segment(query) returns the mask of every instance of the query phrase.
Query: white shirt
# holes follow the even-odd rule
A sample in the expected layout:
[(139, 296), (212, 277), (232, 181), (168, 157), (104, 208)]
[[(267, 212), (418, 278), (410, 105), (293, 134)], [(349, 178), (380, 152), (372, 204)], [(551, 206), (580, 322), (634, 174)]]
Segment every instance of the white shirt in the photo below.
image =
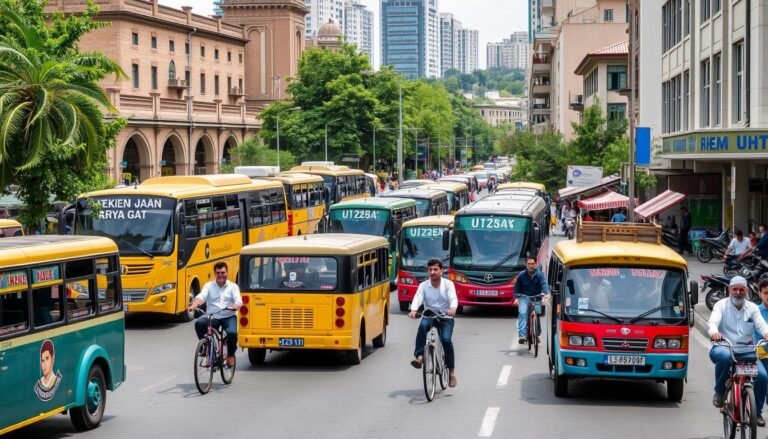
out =
[(740, 241), (737, 240), (737, 238), (733, 238), (728, 247), (728, 250), (733, 250), (732, 254), (738, 256), (742, 255), (744, 252), (750, 248), (750, 242), (748, 239), (744, 238)]
[(206, 283), (201, 292), (195, 297), (206, 303), (206, 312), (209, 313), (217, 314), (217, 317), (224, 318), (234, 316), (235, 312), (224, 308), (242, 306), (242, 301), (238, 285), (228, 280), (222, 288), (215, 280)]
[(441, 278), (441, 285), (437, 288), (433, 287), (430, 279), (424, 280), (419, 286), (411, 304), (411, 311), (418, 311), (419, 307), (424, 304), (425, 310), (429, 310), (437, 314), (443, 313), (449, 309), (458, 308), (458, 299), (456, 293), (455, 286), (453, 282), (445, 278)]
[(714, 306), (708, 324), (708, 332), (710, 336), (715, 333), (719, 333), (732, 343), (752, 343), (757, 342), (753, 339), (756, 329), (764, 338), (768, 331), (768, 326), (762, 316), (758, 306), (750, 301), (745, 300), (744, 304), (740, 310), (730, 303), (730, 297), (719, 300)]

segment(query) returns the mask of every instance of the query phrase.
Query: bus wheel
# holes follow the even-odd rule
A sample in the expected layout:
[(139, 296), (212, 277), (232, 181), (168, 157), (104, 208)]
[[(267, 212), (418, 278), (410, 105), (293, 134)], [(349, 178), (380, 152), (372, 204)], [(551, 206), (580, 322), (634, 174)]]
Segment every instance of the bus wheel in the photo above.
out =
[(683, 379), (668, 379), (666, 385), (667, 383), (667, 396), (669, 401), (675, 402), (679, 402), (682, 400), (684, 391), (684, 383)]
[(554, 375), (554, 393), (556, 397), (568, 397), (568, 378), (564, 375), (560, 375), (555, 364)]
[(384, 319), (382, 333), (378, 336), (374, 338), (372, 342), (374, 347), (377, 348), (382, 348), (384, 347), (386, 343), (387, 333), (387, 323)]
[(254, 348), (248, 348), (248, 358), (251, 364), (255, 366), (263, 365), (265, 362), (266, 353), (266, 349)]
[(364, 337), (364, 332), (361, 331), (360, 335), (357, 349), (354, 349), (347, 352), (347, 361), (352, 365), (359, 365), (362, 361), (364, 342), (365, 338)]
[(93, 364), (89, 372), (85, 385), (85, 401), (83, 406), (73, 408), (70, 412), (70, 417), (72, 422), (76, 429), (81, 431), (94, 429), (99, 426), (103, 416), (106, 402), (106, 389), (104, 373), (99, 365)]
[(399, 308), (401, 312), (407, 312), (409, 309), (410, 302), (406, 301), (399, 301)]
[(464, 311), (464, 307), (462, 305), (458, 305), (460, 306), (457, 306), (456, 314), (463, 314)]
[[(190, 312), (185, 308), (179, 315), (179, 320), (183, 323), (189, 322), (193, 320), (195, 315), (194, 311)], [(192, 285), (189, 290), (188, 301), (187, 305), (190, 305), (198, 293), (196, 285)]]

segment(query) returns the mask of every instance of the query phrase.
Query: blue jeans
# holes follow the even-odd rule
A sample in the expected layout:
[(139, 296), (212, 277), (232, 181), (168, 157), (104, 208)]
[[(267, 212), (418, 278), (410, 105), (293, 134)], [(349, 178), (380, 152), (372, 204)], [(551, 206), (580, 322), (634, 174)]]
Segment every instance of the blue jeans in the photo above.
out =
[[(233, 356), (235, 355), (237, 348), (237, 319), (236, 314), (227, 318), (219, 319), (214, 318), (212, 325), (215, 328), (223, 327), (227, 334), (226, 342), (228, 355)], [(195, 321), (195, 330), (199, 339), (202, 339), (206, 335), (208, 323), (208, 316), (202, 316)]]
[(426, 342), (426, 336), (431, 327), (432, 322), (438, 329), (440, 339), (444, 349), (446, 366), (449, 369), (454, 369), (455, 365), (455, 359), (454, 350), (451, 338), (454, 327), (454, 319), (434, 319), (434, 320), (422, 318), (417, 332), (414, 356), (416, 357), (423, 355)]
[[(732, 360), (729, 348), (722, 346), (714, 346), (710, 351), (709, 355), (711, 360), (715, 365), (715, 393), (725, 397), (725, 385), (730, 373)], [(758, 371), (758, 375), (753, 385), (756, 402), (757, 413), (761, 414), (766, 397), (766, 392), (768, 389), (768, 375), (763, 361), (757, 361)]]
[[(518, 297), (518, 335), (523, 338), (527, 337), (528, 325), (528, 321), (530, 309), (529, 307), (533, 305), (533, 300), (528, 296), (522, 295)], [(537, 336), (540, 335), (541, 330), (540, 325), (537, 332)]]

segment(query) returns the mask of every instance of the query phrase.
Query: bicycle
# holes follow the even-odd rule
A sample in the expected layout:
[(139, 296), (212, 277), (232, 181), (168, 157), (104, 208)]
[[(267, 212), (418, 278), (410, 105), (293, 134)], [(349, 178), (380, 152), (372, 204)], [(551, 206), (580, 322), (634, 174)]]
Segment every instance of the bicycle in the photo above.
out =
[[(539, 343), (539, 336), (541, 330), (539, 314), (541, 314), (542, 308), (541, 298), (545, 298), (546, 294), (541, 294), (534, 296), (528, 296), (534, 306), (529, 306), (529, 314), (527, 317), (528, 321), (526, 339), (528, 343), (528, 348), (529, 352), (533, 347), (534, 353), (534, 358), (538, 357)], [(515, 295), (519, 302), (520, 295)]]
[(712, 343), (717, 346), (729, 347), (732, 360), (730, 375), (726, 383), (726, 397), (722, 408), (724, 435), (726, 439), (731, 439), (735, 437), (737, 426), (741, 433), (741, 438), (757, 439), (757, 420), (756, 401), (753, 389), (753, 380), (758, 374), (756, 348), (767, 343), (763, 339), (756, 345), (737, 345), (736, 353), (732, 343), (726, 339)]
[[(223, 328), (219, 329), (213, 326), (215, 312), (210, 314), (205, 314), (208, 318), (207, 332), (203, 338), (199, 340), (195, 353), (194, 363), (195, 373), (195, 383), (200, 393), (204, 395), (210, 391), (214, 373), (219, 369), (223, 383), (229, 385), (233, 380), (236, 367), (236, 357), (235, 364), (231, 367), (228, 366), (224, 352), (227, 333)], [(226, 310), (234, 310), (231, 307)]]
[[(434, 313), (429, 311), (424, 311), (420, 316), (431, 321), (429, 332), (427, 334), (422, 366), (424, 389), (427, 400), (431, 402), (434, 398), (438, 377), (441, 389), (444, 390), (448, 387), (449, 379), (449, 371), (445, 364), (445, 355), (437, 326), (434, 325), (434, 321), (442, 319), (445, 320), (452, 319), (453, 317)], [(429, 312), (430, 316), (425, 314)]]

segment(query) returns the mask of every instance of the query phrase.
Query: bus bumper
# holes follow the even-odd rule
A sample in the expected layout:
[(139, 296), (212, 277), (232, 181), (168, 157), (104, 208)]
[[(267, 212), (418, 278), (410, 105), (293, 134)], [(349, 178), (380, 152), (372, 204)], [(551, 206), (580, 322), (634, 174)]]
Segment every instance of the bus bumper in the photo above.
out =
[(503, 285), (486, 287), (477, 285), (467, 284), (462, 284), (454, 281), (456, 288), (459, 305), (465, 306), (494, 306), (513, 307), (517, 305), (513, 294), (513, 285)]
[(418, 285), (411, 285), (399, 282), (398, 282), (397, 286), (398, 300), (400, 302), (411, 302), (418, 288)]
[[(276, 350), (301, 349), (324, 350), (348, 350), (357, 348), (357, 338), (350, 335), (291, 335), (287, 334), (283, 335), (243, 334), (240, 328), (238, 335), (238, 346), (242, 348), (256, 348)], [(295, 340), (302, 340), (301, 345), (290, 346), (286, 346), (284, 340), (292, 340), (291, 344), (296, 344)], [(283, 339), (283, 345), (280, 344)]]
[[(630, 353), (584, 351), (578, 350), (560, 350), (558, 354), (558, 370), (560, 374), (575, 377), (613, 378), (628, 379), (657, 379), (661, 380), (685, 378), (687, 374), (688, 354), (658, 354), (640, 353), (636, 354)], [(608, 355), (631, 356), (645, 357), (645, 365), (637, 366), (615, 366), (607, 364)], [(576, 366), (580, 359), (585, 361), (583, 366)], [(666, 362), (672, 368), (664, 368)]]
[(128, 312), (162, 313), (167, 314), (175, 314), (175, 297), (177, 293), (175, 289), (157, 294), (147, 294), (146, 298), (140, 302), (127, 301), (125, 293), (123, 302), (124, 310)]

